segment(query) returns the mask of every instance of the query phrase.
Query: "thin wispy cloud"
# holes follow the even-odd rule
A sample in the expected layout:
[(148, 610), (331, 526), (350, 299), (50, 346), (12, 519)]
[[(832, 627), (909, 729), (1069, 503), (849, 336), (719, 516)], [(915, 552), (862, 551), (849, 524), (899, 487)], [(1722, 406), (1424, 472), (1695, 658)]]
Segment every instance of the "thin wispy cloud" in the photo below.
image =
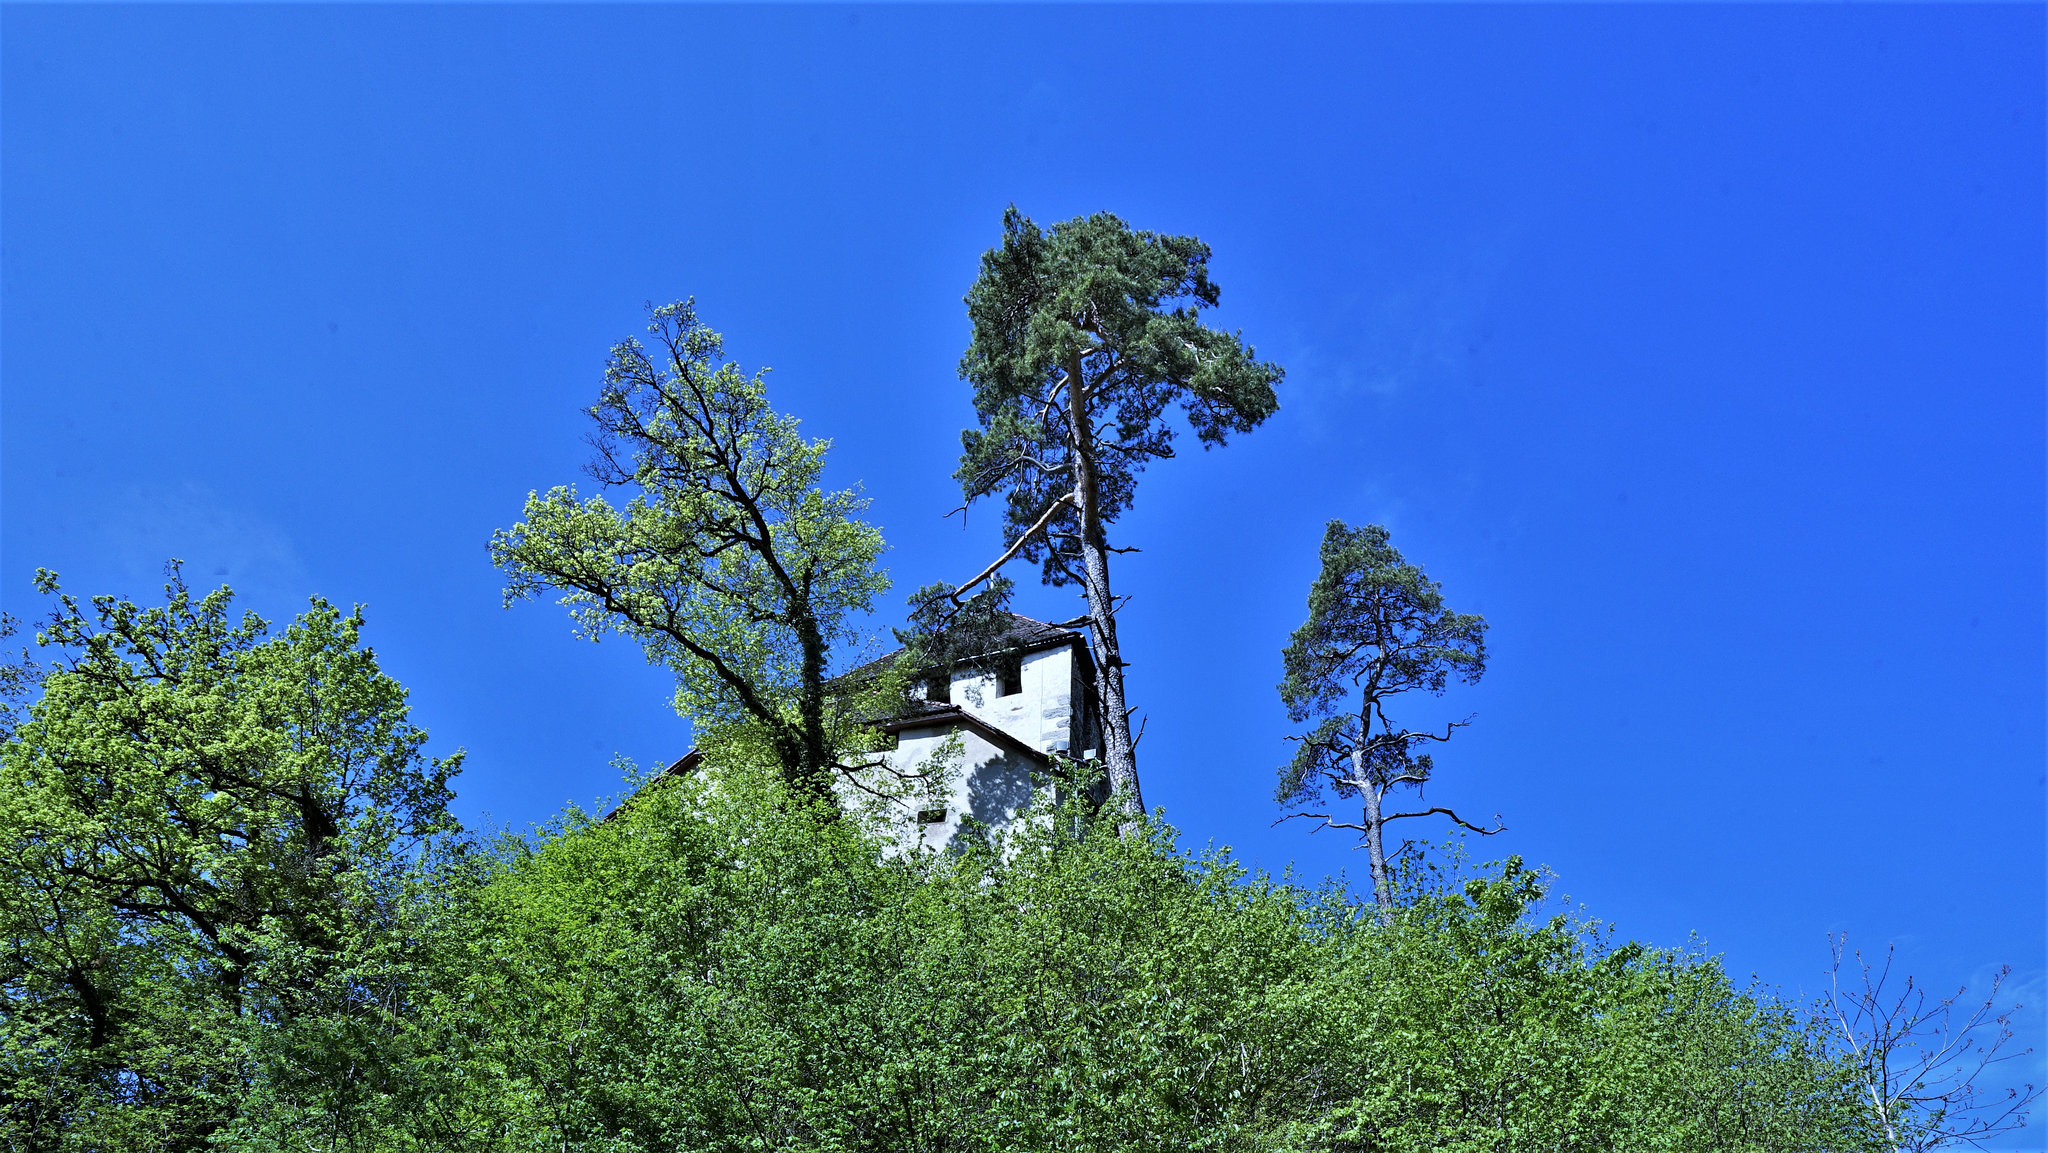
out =
[(1304, 402), (1355, 403), (1361, 396), (1388, 397), (1425, 387), (1463, 383), (1470, 378), (1471, 364), (1488, 340), (1492, 301), (1516, 247), (1516, 228), (1470, 235), (1460, 247), (1417, 259), (1404, 273), (1358, 291), (1329, 314), (1345, 327), (1298, 332), (1290, 364), (1290, 378), (1314, 384), (1304, 391)]
[(161, 577), (166, 561), (182, 560), (186, 578), (196, 589), (228, 584), (243, 595), (266, 601), (296, 601), (309, 589), (305, 567), (288, 533), (280, 525), (233, 505), (205, 486), (190, 482), (173, 486), (131, 486), (115, 494), (99, 511), (91, 529), (105, 556), (115, 559), (114, 575), (128, 595), (145, 595)]

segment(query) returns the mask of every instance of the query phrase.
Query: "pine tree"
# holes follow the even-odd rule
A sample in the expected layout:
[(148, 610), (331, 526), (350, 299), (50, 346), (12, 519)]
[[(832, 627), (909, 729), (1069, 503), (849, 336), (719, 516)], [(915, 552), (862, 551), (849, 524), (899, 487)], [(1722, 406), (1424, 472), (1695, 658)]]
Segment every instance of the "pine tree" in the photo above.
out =
[(982, 257), (980, 274), (966, 297), (974, 334), (959, 371), (973, 386), (979, 428), (965, 431), (957, 476), (968, 503), (998, 495), (1003, 499), (1006, 548), (994, 564), (958, 588), (926, 590), (958, 605), (1018, 555), (1040, 564), (1045, 584), (1081, 587), (1088, 625), (1095, 650), (1094, 689), (1102, 713), (1107, 775), (1130, 813), (1143, 810), (1115, 615), (1120, 603), (1111, 586), (1110, 555), (1134, 550), (1112, 545), (1107, 530), (1132, 504), (1137, 478), (1149, 463), (1173, 456), (1176, 433), (1166, 411), (1177, 404), (1205, 448), (1256, 427), (1276, 410), (1281, 367), (1260, 360), (1240, 336), (1203, 325), (1197, 314), (1218, 304), (1219, 290), (1208, 274), (1209, 248), (1196, 238), (1136, 230), (1108, 212), (1079, 217), (1042, 229), (1012, 206), (1004, 216), (1002, 243)]

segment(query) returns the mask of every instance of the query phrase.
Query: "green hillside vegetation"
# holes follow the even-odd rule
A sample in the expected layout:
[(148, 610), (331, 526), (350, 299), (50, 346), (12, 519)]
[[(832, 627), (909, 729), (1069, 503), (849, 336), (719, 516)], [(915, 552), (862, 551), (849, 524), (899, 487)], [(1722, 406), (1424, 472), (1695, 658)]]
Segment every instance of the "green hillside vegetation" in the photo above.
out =
[[(1733, 986), (1712, 959), (1608, 945), (1584, 923), (1530, 915), (1544, 894), (1538, 876), (1512, 861), (1465, 880), (1420, 873), (1400, 915), (1384, 927), (1346, 893), (1247, 875), (1224, 854), (1184, 855), (1159, 823), (1132, 837), (1082, 811), (1048, 812), (1003, 853), (985, 849), (887, 862), (858, 831), (787, 812), (768, 783), (729, 772), (677, 782), (603, 825), (575, 820), (547, 840), (509, 846), (480, 885), (443, 1010), (432, 1012), (434, 1047), (464, 1053), (433, 1128), (412, 1138), (438, 1148), (963, 1150), (1314, 1149), (1855, 1149), (1869, 1146), (1847, 1076), (1794, 1011)], [(396, 1135), (424, 1112), (408, 1104), (375, 1122)], [(286, 1129), (329, 1116), (310, 1100)]]
[(401, 690), (358, 643), (359, 620), (319, 605), (276, 638), (252, 617), (232, 625), (224, 592), (194, 600), (177, 585), (165, 609), (105, 600), (64, 620), (77, 659), (47, 672), (5, 754), (0, 810), (7, 820), (0, 1115), (10, 1149), (481, 1150), (1839, 1150), (1877, 1147), (1850, 1074), (1802, 1008), (1733, 983), (1712, 957), (1613, 943), (1591, 923), (1546, 912), (1544, 877), (1513, 859), (1463, 875), (1401, 862), (1401, 903), (1388, 919), (1344, 889), (1248, 874), (1223, 851), (1189, 855), (1156, 817), (1121, 836), (1115, 820), (1075, 806), (1040, 811), (1005, 845), (893, 858), (869, 832), (794, 800), (772, 756), (664, 779), (607, 821), (573, 811), (545, 831), (490, 841), (454, 832), (446, 814), (448, 763), (422, 760)]

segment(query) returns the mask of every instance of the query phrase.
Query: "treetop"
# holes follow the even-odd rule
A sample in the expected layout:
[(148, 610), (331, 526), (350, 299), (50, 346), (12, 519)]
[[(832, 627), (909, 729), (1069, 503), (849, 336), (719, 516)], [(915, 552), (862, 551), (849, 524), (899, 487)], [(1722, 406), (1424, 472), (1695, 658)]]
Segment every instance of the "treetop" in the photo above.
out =
[(1439, 584), (1401, 556), (1385, 526), (1369, 525), (1354, 529), (1335, 519), (1328, 523), (1320, 549), (1321, 569), (1309, 592), (1309, 615), (1283, 652), (1284, 679), (1279, 689), (1292, 717), (1298, 721), (1330, 710), (1355, 687), (1374, 697), (1415, 690), (1441, 695), (1452, 677), (1472, 685), (1485, 672), (1487, 623), (1479, 615), (1455, 613), (1446, 607)]
[(1002, 243), (982, 256), (980, 273), (966, 297), (974, 337), (960, 364), (960, 375), (974, 385), (974, 403), (984, 429), (967, 432), (960, 478), (970, 500), (1002, 482), (988, 468), (1005, 450), (1065, 432), (1055, 399), (1067, 377), (1075, 373), (1094, 412), (1114, 411), (1114, 433), (1102, 437), (1106, 471), (1141, 468), (1144, 458), (1171, 456), (1172, 430), (1159, 421), (1167, 404), (1178, 401), (1204, 445), (1221, 445), (1230, 433), (1249, 431), (1278, 408), (1274, 388), (1284, 374), (1279, 365), (1261, 361), (1240, 336), (1203, 325), (1197, 314), (1219, 303), (1220, 289), (1208, 274), (1209, 247), (1197, 238), (1134, 229), (1112, 213), (1094, 213), (1041, 228), (1012, 205), (1004, 214)]

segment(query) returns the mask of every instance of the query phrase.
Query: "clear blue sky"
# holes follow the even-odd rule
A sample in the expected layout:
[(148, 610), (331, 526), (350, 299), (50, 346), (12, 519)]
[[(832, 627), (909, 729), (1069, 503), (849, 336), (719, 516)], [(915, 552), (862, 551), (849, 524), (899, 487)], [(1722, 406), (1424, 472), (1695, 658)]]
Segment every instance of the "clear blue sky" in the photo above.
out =
[[(1376, 522), (1495, 631), (1489, 676), (1434, 707), (1479, 719), (1444, 755), (1438, 800), (1505, 819), (1511, 832), (1483, 846), (1553, 866), (1565, 890), (1629, 935), (1674, 945), (1696, 930), (1739, 971), (1812, 990), (1829, 930), (1900, 949), (1939, 986), (2012, 962), (2037, 1005), (2044, 988), (2044, 17), (2042, 7), (1712, 7), (1035, 8), (9, 7), (0, 18), (0, 322), (4, 322), (0, 604), (33, 615), (32, 569), (57, 568), (72, 591), (152, 595), (167, 555), (280, 617), (312, 593), (369, 606), (372, 641), (442, 748), (469, 748), (460, 809), (517, 825), (616, 789), (615, 751), (655, 763), (689, 746), (663, 681), (628, 645), (579, 643), (551, 604), (502, 609), (483, 543), (533, 488), (574, 480), (604, 349), (641, 325), (641, 303), (693, 295), (743, 363), (773, 365), (773, 399), (834, 442), (833, 476), (869, 492), (899, 590), (973, 572), (996, 545), (993, 515), (943, 522), (968, 395), (953, 373), (967, 334), (960, 298), (1009, 201), (1044, 222), (1096, 209), (1210, 241), (1227, 323), (1289, 369), (1279, 415), (1229, 449), (1168, 462), (1145, 477), (1121, 566), (1146, 792), (1194, 842), (1228, 843), (1262, 866), (1358, 871), (1346, 842), (1268, 827), (1285, 722), (1272, 689), (1326, 518)], [(1022, 608), (1065, 617), (1071, 599), (1031, 586)]]

